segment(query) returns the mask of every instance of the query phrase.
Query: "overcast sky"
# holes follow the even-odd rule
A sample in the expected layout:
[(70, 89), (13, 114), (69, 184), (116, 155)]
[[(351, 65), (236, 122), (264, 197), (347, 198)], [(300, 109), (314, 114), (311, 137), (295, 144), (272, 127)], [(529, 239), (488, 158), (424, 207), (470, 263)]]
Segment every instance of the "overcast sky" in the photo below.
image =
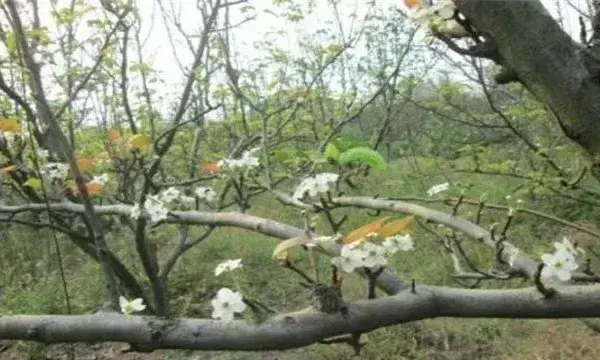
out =
[[(298, 42), (302, 37), (313, 36), (322, 28), (332, 29), (347, 36), (361, 28), (363, 17), (373, 8), (367, 4), (374, 2), (366, 0), (337, 0), (338, 18), (330, 0), (293, 0), (307, 9), (307, 4), (314, 1), (315, 7), (304, 19), (298, 22), (290, 22), (272, 13), (282, 13), (283, 8), (274, 6), (272, 0), (249, 0), (247, 4), (252, 6), (255, 10), (243, 13), (244, 5), (237, 5), (231, 8), (231, 23), (241, 22), (250, 13), (256, 14), (254, 19), (243, 24), (233, 30), (233, 47), (238, 54), (237, 61), (246, 62), (261, 58), (265, 53), (257, 50), (255, 42), (269, 40), (283, 50), (302, 55)], [(161, 74), (166, 83), (161, 89), (165, 96), (176, 99), (181, 90), (182, 75), (177, 62), (187, 65), (191, 64), (191, 53), (187, 49), (183, 37), (175, 31), (170, 39), (167, 28), (173, 29), (173, 24), (166, 25), (158, 4), (162, 4), (170, 12), (174, 12), (176, 17), (180, 18), (182, 28), (187, 32), (199, 34), (201, 19), (199, 13), (195, 8), (196, 0), (137, 0), (142, 19), (142, 38), (147, 38), (144, 55)], [(578, 15), (570, 3), (585, 11), (586, 0), (541, 0), (555, 18), (560, 18), (565, 29), (576, 38), (579, 32)], [(374, 0), (375, 6), (379, 9), (384, 10), (396, 7), (405, 10), (402, 0)], [(59, 7), (67, 5), (71, 0), (39, 0), (43, 8), (49, 10), (50, 1), (57, 1)], [(78, 34), (80, 38), (90, 37), (83, 26)], [(49, 15), (42, 20), (49, 21)], [(352, 51), (361, 51), (359, 48)]]
[[(272, 5), (273, 0), (251, 0), (247, 3), (256, 9), (256, 19), (246, 23), (233, 31), (234, 45), (240, 59), (246, 61), (264, 56), (253, 44), (258, 41), (270, 38), (280, 47), (292, 52), (299, 53), (297, 42), (301, 37), (315, 34), (319, 28), (325, 27), (327, 23), (336, 19), (334, 10), (329, 0), (315, 0), (316, 7), (313, 12), (303, 20), (297, 23), (286, 22), (283, 18), (270, 14), (268, 10), (279, 12), (278, 8)], [(148, 51), (154, 55), (155, 66), (163, 71), (168, 72), (173, 70), (174, 56), (172, 52), (165, 49), (169, 41), (164, 22), (154, 12), (156, 19), (149, 44)], [(570, 3), (582, 9), (586, 9), (586, 0), (541, 0), (554, 17), (561, 20), (564, 27), (573, 37), (578, 37), (579, 30), (578, 15)], [(357, 30), (361, 25), (360, 21), (370, 8), (367, 0), (340, 0), (337, 5), (343, 29), (346, 34)], [(197, 12), (189, 10), (190, 0), (162, 0), (166, 3), (170, 1), (180, 8), (182, 21), (186, 29), (193, 29), (199, 20)], [(395, 6), (404, 9), (402, 0), (380, 0), (375, 2), (377, 7), (388, 8)], [(242, 6), (235, 6), (231, 12), (232, 22), (240, 21), (246, 16), (241, 13)], [(153, 12), (153, 6), (144, 8), (145, 17), (149, 18)], [(190, 61), (189, 56), (183, 56), (186, 51), (178, 51), (183, 59)], [(277, 30), (284, 30), (284, 35), (273, 36)], [(302, 0), (301, 3), (307, 3), (311, 0)], [(333, 22), (329, 27), (338, 27)], [(357, 14), (356, 18), (350, 14)]]

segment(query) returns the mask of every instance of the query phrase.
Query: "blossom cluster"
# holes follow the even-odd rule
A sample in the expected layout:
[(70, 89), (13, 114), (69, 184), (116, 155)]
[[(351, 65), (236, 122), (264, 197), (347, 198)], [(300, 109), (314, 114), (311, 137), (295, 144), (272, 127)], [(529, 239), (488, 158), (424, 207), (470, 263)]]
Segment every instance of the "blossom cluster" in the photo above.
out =
[(556, 250), (553, 254), (547, 253), (542, 255), (541, 258), (545, 266), (540, 274), (542, 278), (553, 278), (562, 281), (568, 281), (572, 278), (572, 274), (579, 266), (577, 259), (578, 256), (585, 253), (583, 249), (575, 246), (566, 238), (563, 238), (562, 242), (555, 242), (554, 246)]
[(344, 245), (341, 250), (341, 255), (331, 259), (331, 263), (346, 273), (351, 273), (354, 269), (364, 267), (374, 269), (387, 265), (388, 260), (388, 256), (400, 251), (409, 251), (414, 250), (414, 246), (412, 238), (408, 235), (398, 235), (385, 238), (381, 245), (369, 240), (376, 238), (374, 234), (373, 236), (367, 236), (365, 240), (360, 241), (350, 244)]
[[(130, 212), (130, 217), (137, 220), (143, 213), (147, 214), (152, 222), (157, 222), (167, 218), (169, 210), (166, 206), (173, 204), (185, 207), (191, 207), (195, 205), (196, 198), (192, 196), (187, 196), (174, 187), (170, 187), (160, 193), (155, 195), (148, 195), (142, 208), (137, 202), (131, 209)], [(211, 187), (197, 187), (194, 194), (200, 199), (209, 202), (214, 201), (216, 197), (216, 193)]]
[(41, 176), (49, 180), (64, 180), (68, 175), (69, 169), (70, 169), (69, 165), (65, 163), (50, 162), (45, 164), (40, 167), (40, 172)]
[(214, 202), (216, 199), (217, 195), (215, 191), (210, 187), (197, 187), (195, 190), (195, 194), (200, 200), (204, 200), (207, 202)]
[(260, 165), (259, 158), (252, 155), (261, 148), (255, 148), (253, 149), (244, 151), (241, 158), (237, 159), (229, 158), (220, 160), (217, 164), (222, 168), (227, 168), (232, 170), (245, 169), (249, 169), (257, 167)]
[(321, 193), (327, 193), (330, 189), (330, 185), (338, 180), (339, 176), (338, 174), (330, 173), (321, 173), (311, 177), (305, 178), (296, 189), (293, 195), (293, 199), (303, 199), (307, 194), (311, 197), (315, 197)]
[(412, 6), (410, 15), (414, 19), (421, 19), (429, 17), (436, 16), (440, 17), (443, 19), (449, 19), (453, 17), (456, 8), (452, 0), (436, 0), (435, 3), (431, 4), (427, 1), (422, 1)]
[(141, 213), (146, 213), (150, 218), (151, 222), (157, 222), (166, 219), (168, 215), (168, 210), (165, 206), (163, 202), (158, 195), (148, 195), (143, 205), (143, 209), (137, 202), (131, 209), (130, 212), (130, 217), (136, 220), (143, 214)]
[(456, 10), (456, 8), (452, 0), (437, 0), (432, 4), (428, 1), (421, 1), (417, 4), (410, 6), (409, 17), (414, 21), (420, 24), (425, 25), (431, 30), (451, 37), (458, 38), (465, 37), (469, 35), (464, 28), (454, 17)]

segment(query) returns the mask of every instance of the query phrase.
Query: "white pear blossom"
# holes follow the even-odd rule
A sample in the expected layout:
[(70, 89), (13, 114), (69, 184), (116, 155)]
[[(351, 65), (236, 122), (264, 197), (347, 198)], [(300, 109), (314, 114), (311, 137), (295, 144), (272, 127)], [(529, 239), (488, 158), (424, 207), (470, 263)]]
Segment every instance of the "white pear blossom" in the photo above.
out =
[(152, 222), (157, 222), (166, 219), (168, 215), (168, 209), (164, 205), (159, 196), (154, 195), (150, 195), (145, 199), (144, 207), (146, 212), (149, 216)]
[(215, 276), (218, 276), (224, 272), (226, 272), (234, 270), (242, 267), (241, 260), (243, 259), (239, 259), (231, 260), (227, 260), (220, 263), (216, 266), (215, 271)]
[(397, 235), (395, 236), (391, 236), (385, 238), (382, 244), (386, 250), (388, 254), (393, 254), (399, 251), (409, 251), (414, 250), (414, 244), (412, 239), (410, 235)]
[(364, 266), (363, 258), (367, 255), (365, 251), (353, 244), (349, 244), (342, 247), (340, 256), (331, 258), (331, 263), (337, 267), (337, 268), (345, 272), (349, 273), (353, 272), (355, 268)]
[(428, 194), (428, 196), (432, 196), (438, 193), (448, 190), (450, 186), (449, 182), (445, 182), (431, 187), (427, 192)]
[(311, 177), (305, 178), (301, 183), (296, 189), (293, 195), (293, 199), (302, 199), (307, 193), (311, 197), (316, 197), (320, 193), (327, 193), (330, 189), (330, 184), (336, 182), (339, 177), (339, 174), (329, 173), (321, 173)]
[(417, 6), (414, 10), (412, 10), (408, 13), (408, 17), (414, 21), (421, 24), (425, 24), (429, 19), (431, 15), (430, 11), (426, 8), (421, 6)]
[(195, 190), (195, 194), (199, 199), (204, 200), (208, 202), (212, 202), (216, 200), (217, 195), (215, 191), (210, 187), (197, 187)]
[(566, 281), (570, 280), (572, 276), (572, 272), (576, 270), (579, 266), (576, 262), (575, 257), (572, 253), (563, 249), (564, 250), (558, 250), (553, 254), (543, 254), (541, 258), (545, 265), (540, 276), (546, 278), (557, 278), (562, 281)]
[(247, 168), (253, 168), (259, 166), (260, 164), (259, 158), (252, 155), (261, 148), (255, 148), (250, 150), (244, 151), (240, 159), (235, 159), (229, 158), (220, 160), (217, 164), (221, 167), (225, 167), (233, 170)]
[(452, 0), (437, 0), (434, 4), (430, 6), (428, 1), (422, 1), (411, 9), (408, 14), (409, 18), (416, 21), (420, 23), (425, 23), (429, 21), (438, 18), (445, 20), (452, 18), (456, 9), (456, 8)]
[(169, 187), (169, 188), (162, 192), (160, 196), (161, 200), (166, 203), (170, 203), (177, 199), (180, 195), (180, 191), (178, 190), (174, 187)]
[(363, 266), (370, 268), (375, 268), (387, 265), (387, 251), (385, 247), (371, 242), (364, 242), (362, 245), (362, 249), (365, 253), (365, 257), (363, 259)]
[(37, 150), (37, 157), (40, 159), (38, 160), (46, 161), (49, 156), (49, 151), (45, 149), (41, 148)]
[(41, 176), (51, 179), (58, 179), (56, 180), (64, 179), (68, 175), (69, 169), (69, 165), (65, 163), (59, 163), (53, 162), (42, 165), (40, 169)]
[(135, 299), (131, 301), (127, 300), (125, 297), (121, 296), (119, 298), (119, 303), (121, 310), (121, 311), (124, 315), (128, 316), (134, 313), (134, 312), (138, 312), (143, 311), (146, 307), (143, 303), (143, 299), (139, 298)]
[(135, 220), (139, 219), (139, 218), (143, 213), (147, 214), (152, 222), (157, 222), (166, 219), (168, 215), (169, 210), (165, 207), (162, 201), (159, 196), (155, 195), (149, 195), (146, 199), (142, 208), (139, 203), (135, 203), (130, 210), (130, 217)]
[(196, 200), (196, 198), (191, 196), (183, 195), (182, 194), (179, 198), (182, 204), (189, 205), (194, 205)]
[(103, 173), (102, 175), (98, 176), (93, 176), (93, 179), (89, 182), (92, 183), (99, 184), (101, 185), (105, 185), (107, 181), (108, 183), (109, 177), (107, 173)]
[(135, 220), (138, 220), (142, 213), (142, 210), (139, 203), (135, 203), (132, 207), (130, 211), (130, 217)]
[(576, 256), (583, 254), (585, 254), (585, 251), (581, 247), (577, 247), (570, 242), (566, 237), (563, 237), (562, 242), (555, 242), (554, 245), (557, 251), (566, 251)]
[(20, 139), (19, 134), (11, 132), (1, 132), (2, 135), (6, 141), (7, 147), (10, 149), (14, 149)]
[(456, 9), (456, 8), (452, 0), (438, 0), (430, 9), (432, 12), (444, 19), (448, 19), (452, 18)]
[(239, 292), (235, 292), (228, 288), (221, 288), (217, 293), (216, 297), (211, 300), (211, 303), (213, 307), (212, 318), (227, 321), (231, 321), (234, 317), (234, 313), (240, 313), (244, 311), (247, 305), (243, 301), (243, 295)]

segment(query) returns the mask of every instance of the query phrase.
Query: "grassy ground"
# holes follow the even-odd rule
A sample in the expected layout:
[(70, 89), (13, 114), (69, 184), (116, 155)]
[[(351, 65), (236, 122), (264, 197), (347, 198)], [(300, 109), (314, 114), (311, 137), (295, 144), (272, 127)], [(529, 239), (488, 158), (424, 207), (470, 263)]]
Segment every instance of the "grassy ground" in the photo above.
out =
[[(599, 337), (577, 320), (496, 320), (433, 319), (422, 322), (423, 327), (418, 336), (404, 325), (381, 329), (365, 335), (368, 344), (359, 358), (366, 359), (596, 359), (600, 349)], [(279, 267), (270, 257), (277, 240), (237, 229), (219, 229), (207, 240), (190, 251), (173, 270), (169, 285), (170, 297), (175, 314), (200, 317), (210, 317), (209, 300), (221, 286), (238, 287), (247, 296), (258, 300), (279, 311), (298, 309), (308, 306), (307, 293), (300, 285), (299, 277)], [(42, 254), (53, 253), (51, 239), (22, 229), (15, 229), (4, 233), (6, 245), (0, 259), (6, 266), (0, 279), (5, 286), (0, 301), (0, 313), (65, 313), (59, 274), (56, 270), (56, 258)], [(340, 345), (315, 345), (291, 351), (262, 353), (188, 352), (162, 351), (147, 355), (133, 354), (124, 355), (119, 352), (121, 345), (108, 345), (95, 347), (77, 346), (77, 354), (80, 359), (224, 359), (286, 359), (297, 360), (320, 359), (349, 359), (353, 353), (349, 347)], [(393, 266), (399, 275), (422, 283), (458, 286), (451, 278), (452, 264), (449, 257), (439, 256), (444, 253), (438, 239), (417, 226), (413, 234), (416, 248), (414, 253), (397, 254)], [(440, 165), (434, 160), (420, 161), (417, 175), (413, 160), (396, 161), (386, 174), (375, 174), (355, 193), (373, 195), (372, 188), (382, 196), (422, 196), (430, 186), (446, 180), (434, 172)], [(62, 243), (65, 266), (74, 313), (88, 312), (102, 301), (102, 284), (98, 279), (98, 266), (82, 258), (66, 244)], [(551, 224), (519, 215), (510, 230), (511, 240), (534, 255), (550, 247), (560, 229)], [(454, 174), (449, 180), (468, 186), (467, 195), (477, 198), (484, 193), (491, 202), (505, 203), (506, 190), (517, 186), (517, 180), (504, 178), (478, 178), (472, 175)], [(58, 359), (67, 349), (63, 346), (49, 348), (29, 343), (13, 343), (0, 357), (8, 359), (42, 358), (42, 354)], [(251, 208), (254, 214), (301, 226), (297, 210), (283, 207), (271, 199), (262, 198)], [(223, 259), (243, 257), (244, 269), (215, 278), (213, 272), (214, 266)], [(366, 284), (354, 274), (345, 283), (344, 294), (349, 298), (360, 298), (366, 295)], [(345, 232), (373, 219), (364, 211), (344, 209), (350, 217)], [(134, 264), (127, 237), (112, 234), (111, 245)], [(465, 247), (471, 256), (485, 265), (493, 255), (490, 250), (473, 245)], [(540, 197), (534, 201), (526, 198), (526, 205), (540, 209), (553, 208), (552, 204)], [(173, 245), (172, 234), (156, 233), (160, 245), (167, 249)], [(489, 212), (484, 215), (486, 224), (504, 221), (504, 214)], [(495, 282), (482, 285), (486, 287), (506, 287), (523, 285), (519, 280), (508, 284)], [(309, 268), (301, 250), (294, 254), (303, 268)], [(321, 257), (320, 266), (323, 273), (327, 271), (328, 259)], [(467, 217), (474, 216), (474, 209), (464, 208), (462, 214)], [(137, 264), (133, 269), (141, 275), (141, 270)], [(461, 190), (453, 189), (450, 194), (459, 194)], [(448, 210), (441, 205), (434, 205), (438, 208)], [(321, 223), (321, 231), (328, 229)]]

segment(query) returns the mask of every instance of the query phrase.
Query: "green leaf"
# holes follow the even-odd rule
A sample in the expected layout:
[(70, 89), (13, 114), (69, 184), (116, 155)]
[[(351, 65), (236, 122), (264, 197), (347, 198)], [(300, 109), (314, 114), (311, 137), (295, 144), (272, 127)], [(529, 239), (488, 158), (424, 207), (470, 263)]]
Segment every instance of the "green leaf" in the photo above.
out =
[(332, 160), (337, 161), (339, 160), (341, 154), (337, 147), (332, 143), (329, 143), (326, 148), (324, 152), (325, 157)]
[(11, 55), (16, 53), (17, 49), (17, 45), (16, 36), (14, 32), (9, 32), (6, 38), (6, 43), (7, 49), (8, 51)]
[(356, 147), (348, 150), (341, 154), (338, 161), (342, 164), (348, 164), (352, 162), (359, 162), (368, 165), (373, 168), (379, 170), (385, 170), (387, 166), (385, 159), (378, 152), (367, 147)]
[(33, 177), (29, 177), (23, 184), (23, 186), (32, 187), (30, 188), (37, 189), (41, 189), (42, 187), (42, 183), (41, 179)]
[(332, 141), (332, 142), (337, 148), (342, 153), (350, 149), (357, 147), (365, 147), (366, 143), (357, 138), (351, 137), (345, 136), (347, 137), (340, 137)]

